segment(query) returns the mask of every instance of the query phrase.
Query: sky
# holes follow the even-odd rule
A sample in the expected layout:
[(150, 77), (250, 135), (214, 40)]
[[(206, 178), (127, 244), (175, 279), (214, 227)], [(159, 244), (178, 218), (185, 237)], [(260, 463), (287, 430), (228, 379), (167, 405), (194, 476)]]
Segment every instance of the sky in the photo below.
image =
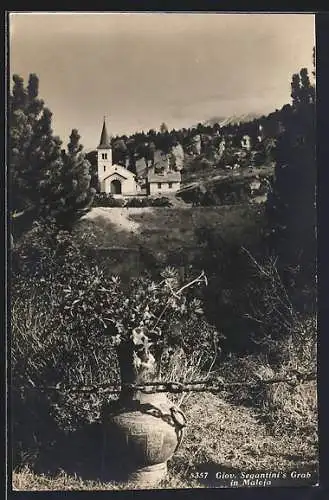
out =
[(142, 13), (11, 13), (9, 24), (10, 46), (10, 74), (18, 73), (27, 82), (30, 73), (36, 73), (40, 81), (40, 95), (53, 113), (53, 130), (66, 144), (72, 128), (77, 128), (81, 136), (81, 141), (87, 150), (94, 149), (98, 146), (104, 115), (110, 135), (130, 134), (140, 130), (158, 129), (163, 121), (170, 128), (187, 127), (214, 117), (223, 117), (248, 113), (269, 113), (290, 101), (290, 83), (292, 75), (304, 67), (312, 69), (312, 50), (315, 43), (314, 15), (306, 14)]

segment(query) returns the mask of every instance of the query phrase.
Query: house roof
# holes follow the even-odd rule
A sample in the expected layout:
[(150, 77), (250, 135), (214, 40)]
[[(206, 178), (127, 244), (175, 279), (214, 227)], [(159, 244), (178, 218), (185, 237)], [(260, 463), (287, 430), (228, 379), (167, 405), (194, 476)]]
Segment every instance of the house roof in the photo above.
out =
[(180, 172), (168, 172), (164, 174), (163, 175), (159, 174), (150, 173), (147, 178), (149, 183), (172, 182), (181, 182), (181, 176)]
[(104, 119), (103, 126), (101, 134), (100, 141), (99, 145), (97, 149), (107, 149), (111, 148), (110, 138), (109, 137), (106, 126), (105, 119), (104, 117)]

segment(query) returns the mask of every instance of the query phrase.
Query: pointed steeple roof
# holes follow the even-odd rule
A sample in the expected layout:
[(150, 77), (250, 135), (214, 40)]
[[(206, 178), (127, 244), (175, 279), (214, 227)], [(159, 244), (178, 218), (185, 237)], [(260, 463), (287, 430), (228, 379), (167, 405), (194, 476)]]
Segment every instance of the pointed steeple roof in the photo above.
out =
[(99, 145), (97, 149), (107, 149), (111, 148), (111, 145), (109, 136), (107, 130), (105, 120), (105, 116), (104, 119), (102, 131)]

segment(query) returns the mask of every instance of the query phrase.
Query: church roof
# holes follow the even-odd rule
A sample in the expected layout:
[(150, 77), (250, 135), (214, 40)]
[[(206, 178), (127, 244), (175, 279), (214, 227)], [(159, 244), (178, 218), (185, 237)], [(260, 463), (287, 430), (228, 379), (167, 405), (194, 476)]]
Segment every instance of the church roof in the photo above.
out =
[(107, 149), (111, 148), (110, 138), (109, 137), (106, 126), (105, 119), (104, 117), (104, 119), (103, 126), (100, 141), (100, 143), (97, 149)]
[(126, 179), (130, 178), (135, 179), (135, 174), (130, 171), (124, 167), (123, 166), (114, 164), (110, 166), (102, 179), (103, 180), (105, 180), (113, 176), (119, 176), (125, 179)]

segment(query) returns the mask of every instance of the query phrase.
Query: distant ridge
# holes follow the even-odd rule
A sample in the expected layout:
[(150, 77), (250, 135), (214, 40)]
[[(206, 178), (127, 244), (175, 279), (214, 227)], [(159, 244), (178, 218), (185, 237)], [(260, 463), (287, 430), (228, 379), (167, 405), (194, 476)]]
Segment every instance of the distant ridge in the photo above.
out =
[(239, 115), (234, 115), (227, 117), (214, 117), (209, 119), (204, 122), (204, 125), (208, 126), (212, 126), (218, 123), (221, 127), (232, 124), (236, 124), (246, 122), (252, 121), (261, 117), (262, 115), (263, 114), (250, 113), (247, 113)]

